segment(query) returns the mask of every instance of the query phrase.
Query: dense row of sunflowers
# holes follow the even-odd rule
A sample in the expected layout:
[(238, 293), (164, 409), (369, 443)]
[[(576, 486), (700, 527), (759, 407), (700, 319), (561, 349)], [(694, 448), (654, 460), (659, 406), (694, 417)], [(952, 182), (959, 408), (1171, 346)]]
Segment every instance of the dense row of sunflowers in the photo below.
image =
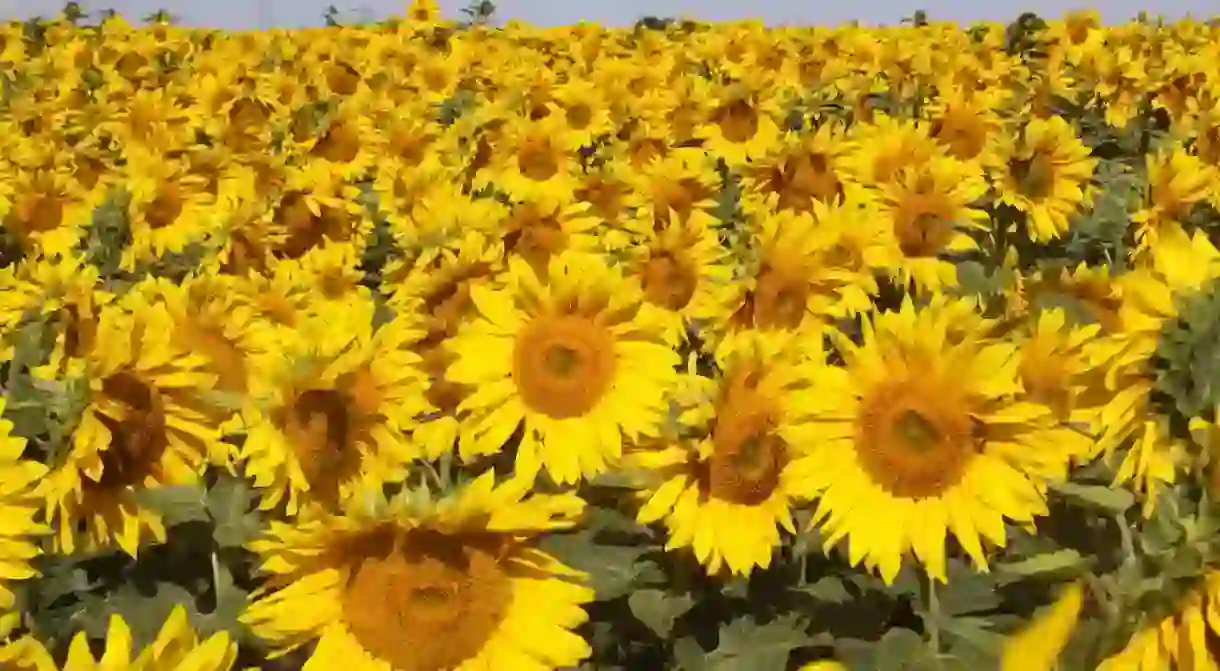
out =
[[(678, 23), (663, 31), (473, 27), (459, 31), (418, 2), (404, 19), (381, 26), (239, 33), (60, 21), (2, 26), (0, 350), (3, 354), (0, 603), (5, 609), (0, 665), (46, 669), (224, 669), (286, 654), (308, 669), (500, 669), (599, 668), (586, 621), (601, 593), (542, 541), (585, 524), (598, 483), (615, 482), (611, 504), (661, 537), (671, 569), (689, 558), (714, 585), (771, 570), (799, 545), (890, 586), (913, 567), (932, 606), (962, 560), (985, 573), (1019, 536), (1038, 538), (1058, 497), (1132, 494), (1137, 506), (1116, 515), (1130, 553), (1132, 528), (1152, 523), (1170, 492), (1201, 492), (1203, 510), (1216, 417), (1212, 407), (1166, 406), (1157, 351), (1187, 300), (1208, 295), (1220, 258), (1208, 234), (1220, 219), (1220, 30), (1194, 21), (1103, 27), (1088, 13), (1045, 24), (833, 29)], [(128, 555), (131, 565), (175, 541), (179, 521), (157, 493), (208, 492), (221, 482), (251, 491), (257, 530), (210, 561), (250, 563), (252, 592), (231, 625), (203, 630), (189, 603), (142, 637), (118, 614), (97, 630), (74, 618), (59, 634), (42, 630), (29, 592), (45, 559)], [(1208, 639), (1220, 630), (1220, 576), (1203, 563), (1168, 611), (1124, 611), (1122, 634), (1077, 669), (1216, 669)], [(1109, 606), (1084, 578), (995, 651), (1011, 668), (1049, 669), (1087, 613)], [(758, 670), (846, 662), (834, 644), (796, 642)], [(938, 669), (952, 667), (947, 643), (923, 630)], [(1017, 632), (1038, 602), (991, 633)], [(1205, 401), (1218, 380), (1194, 380)]]

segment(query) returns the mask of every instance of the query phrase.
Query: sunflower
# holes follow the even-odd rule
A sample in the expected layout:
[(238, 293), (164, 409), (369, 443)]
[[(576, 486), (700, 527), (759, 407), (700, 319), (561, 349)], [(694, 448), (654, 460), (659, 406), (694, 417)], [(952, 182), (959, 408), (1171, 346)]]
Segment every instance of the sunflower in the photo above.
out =
[(1037, 242), (1045, 242), (1062, 236), (1068, 231), (1070, 218), (1087, 202), (1090, 184), (1097, 161), (1066, 120), (1057, 115), (1046, 119), (1031, 119), (1016, 139), (993, 148), (983, 160), (989, 168), (993, 185), (998, 193), (997, 202), (1009, 205), (1026, 214), (1030, 237)]
[(66, 255), (77, 246), (91, 217), (93, 205), (88, 196), (79, 189), (66, 171), (58, 169), (6, 170), (5, 179), (10, 182), (5, 191), (11, 189), (10, 194), (0, 193), (0, 214), (6, 235), (11, 237), (16, 246), (28, 256), (40, 255), (50, 257), (62, 254)]
[(228, 448), (220, 442), (213, 409), (201, 402), (200, 392), (214, 386), (217, 376), (207, 371), (207, 358), (186, 352), (173, 338), (175, 327), (171, 313), (162, 305), (140, 304), (133, 298), (128, 307), (108, 306), (100, 310), (93, 347), (84, 354), (85, 368), (83, 377), (62, 382), (70, 387), (82, 386), (86, 403), (63, 457), (55, 461), (39, 489), (46, 502), (47, 516), (57, 531), (53, 541), (57, 551), (72, 553), (79, 543), (77, 527), (81, 527), (85, 552), (115, 544), (134, 557), (141, 542), (149, 536), (162, 543), (166, 532), (160, 516), (140, 503), (143, 489), (194, 484), (207, 461), (226, 463)]
[(719, 224), (712, 212), (720, 186), (714, 165), (700, 149), (677, 148), (669, 150), (667, 154), (653, 159), (646, 165), (627, 176), (629, 188), (624, 203), (635, 211), (635, 216), (617, 223), (625, 228), (637, 240), (674, 219), (682, 223), (711, 228)]
[(781, 131), (778, 120), (783, 116), (777, 99), (766, 94), (761, 86), (748, 86), (740, 82), (722, 88), (719, 92), (718, 99), (708, 106), (704, 123), (699, 126), (696, 133), (703, 141), (704, 148), (713, 155), (722, 159), (731, 167), (738, 167), (755, 157), (765, 155), (780, 143)]
[(668, 319), (667, 342), (676, 347), (695, 325), (717, 317), (732, 294), (731, 285), (733, 270), (714, 230), (672, 220), (654, 233), (649, 241), (628, 248), (630, 273), (639, 280), (647, 301), (663, 310)]
[(247, 435), (239, 455), (256, 487), (262, 491), (262, 507), (269, 510), (285, 502), (287, 513), (294, 514), (309, 502), (332, 507), (363, 483), (394, 481), (403, 477), (405, 465), (418, 454), (405, 437), (415, 417), (422, 412), (423, 378), (418, 369), (419, 357), (408, 348), (420, 335), (401, 318), (373, 329), (374, 304), (370, 299), (333, 304), (319, 314), (303, 316), (275, 351), (251, 357), (250, 391), (241, 412)]
[(272, 523), (267, 537), (250, 544), (263, 560), (263, 570), (273, 574), (269, 589), (251, 601), (241, 620), (280, 653), (317, 641), (303, 669), (313, 671), (342, 667), (365, 671), (393, 668), (402, 671), (428, 671), (506, 668), (550, 669), (575, 667), (591, 653), (588, 644), (572, 631), (588, 619), (583, 606), (594, 598), (593, 590), (579, 583), (584, 577), (535, 547), (541, 533), (573, 527), (585, 504), (576, 495), (526, 495), (528, 482), (511, 482), (495, 486), (493, 473), (487, 473), (440, 501), (422, 505), (405, 496), (348, 506), (344, 512), (298, 524)]
[(997, 547), (1005, 544), (1005, 519), (1027, 525), (1046, 512), (1043, 478), (1063, 473), (1063, 451), (1043, 430), (1052, 416), (1046, 406), (1020, 399), (1017, 347), (991, 336), (992, 321), (960, 309), (961, 300), (938, 299), (919, 309), (907, 298), (899, 311), (879, 313), (864, 321), (862, 345), (838, 338), (845, 367), (821, 370), (806, 401), (815, 422), (808, 439), (819, 445), (799, 467), (819, 499), (812, 523), (820, 525), (827, 549), (847, 538), (851, 562), (877, 570), (888, 583), (897, 576), (904, 554), (911, 549), (932, 578), (946, 580), (945, 534), (949, 531), (982, 571), (988, 566), (982, 540)]
[(412, 348), (420, 355), (422, 371), (429, 376), (425, 397), (430, 408), (419, 418), (411, 437), (421, 447), (425, 459), (435, 459), (448, 452), (457, 444), (461, 456), (469, 458), (470, 429), (458, 412), (458, 407), (471, 391), (468, 387), (452, 383), (445, 376), (453, 357), (443, 344), (458, 333), (461, 327), (477, 315), (469, 295), (473, 286), (495, 282), (504, 268), (503, 247), (472, 231), (465, 235), (459, 251), (453, 252), (447, 249), (429, 249), (410, 265), (397, 263), (387, 272), (395, 289), (388, 303), (401, 315), (411, 315), (420, 320), (424, 335)]
[(0, 662), (5, 668), (28, 669), (35, 671), (92, 671), (104, 669), (127, 669), (134, 671), (229, 671), (237, 659), (237, 646), (225, 632), (218, 632), (201, 642), (191, 627), (185, 607), (179, 605), (175, 607), (152, 642), (133, 656), (133, 636), (130, 628), (119, 614), (111, 616), (102, 646), (101, 658), (96, 657), (88, 635), (83, 632), (76, 634), (69, 643), (66, 659), (61, 667), (56, 664), (48, 647), (30, 634), (0, 645)]
[(943, 254), (977, 249), (977, 244), (969, 233), (988, 228), (986, 212), (973, 206), (987, 191), (987, 184), (975, 165), (947, 157), (933, 156), (918, 164), (901, 169), (887, 182), (880, 186), (882, 209), (892, 222), (894, 237), (903, 257), (897, 271), (904, 285), (913, 280), (918, 287), (931, 291), (957, 284), (957, 270), (954, 264), (939, 257)]
[(707, 339), (712, 347), (731, 347), (735, 334), (751, 330), (819, 332), (836, 319), (858, 313), (871, 308), (871, 298), (878, 290), (874, 270), (892, 262), (893, 254), (886, 247), (887, 240), (879, 227), (883, 222), (873, 211), (856, 203), (827, 207), (815, 201), (813, 213), (800, 213), (787, 210), (773, 214), (759, 222), (748, 247), (747, 277), (736, 285), (735, 297), (708, 327)]
[(1106, 659), (1097, 667), (1097, 671), (1151, 671), (1163, 669), (1196, 669), (1215, 668), (1215, 659), (1211, 642), (1212, 637), (1220, 634), (1220, 623), (1216, 616), (1217, 600), (1220, 600), (1220, 571), (1210, 569), (1202, 578), (1199, 585), (1178, 604), (1175, 612), (1157, 621), (1142, 621), (1141, 626), (1121, 650)]
[(47, 472), (47, 467), (38, 462), (22, 458), (26, 445), (25, 439), (12, 435), (13, 422), (2, 418), (6, 403), (4, 398), (0, 396), (0, 484), (0, 537), (3, 541), (0, 551), (0, 607), (6, 611), (13, 607), (15, 596), (5, 583), (30, 578), (36, 575), (28, 563), (41, 552), (28, 538), (49, 530), (34, 519), (39, 507), (32, 494), (38, 482)]
[(1168, 152), (1146, 157), (1148, 184), (1144, 207), (1130, 216), (1132, 223), (1136, 225), (1136, 240), (1141, 250), (1146, 251), (1155, 246), (1161, 236), (1188, 237), (1183, 227), (1194, 205), (1207, 200), (1215, 183), (1215, 168), (1206, 164), (1203, 160), (1179, 147)]
[(776, 150), (743, 166), (742, 187), (742, 209), (748, 215), (759, 217), (776, 210), (812, 211), (814, 199), (831, 206), (863, 197), (861, 190), (845, 167), (847, 158), (858, 148), (838, 123), (827, 123), (818, 127), (815, 132), (806, 134), (787, 134)]
[(471, 299), (480, 315), (448, 343), (455, 357), (446, 374), (449, 381), (474, 387), (459, 409), (469, 411), (477, 438), (471, 447), (477, 455), (498, 452), (519, 426), (525, 425), (517, 455), (517, 468), (526, 473), (543, 466), (557, 482), (568, 484), (606, 471), (620, 458), (624, 436), (630, 440), (655, 433), (667, 409), (666, 394), (676, 376), (677, 355), (664, 343), (664, 322), (636, 284), (628, 282), (596, 256), (567, 252), (554, 258), (541, 278), (524, 260), (511, 259), (505, 288), (471, 287)]
[(496, 147), (492, 165), (486, 170), (481, 171), (474, 185), (478, 189), (491, 184), (516, 198), (526, 200), (541, 198), (568, 202), (578, 182), (580, 168), (569, 139), (570, 130), (561, 115), (552, 114), (537, 120), (512, 118), (504, 132), (503, 145)]
[(189, 243), (201, 241), (212, 233), (222, 213), (216, 198), (207, 192), (204, 180), (197, 175), (189, 175), (180, 161), (145, 150), (131, 152), (128, 159), (128, 214), (131, 224), (131, 243), (123, 249), (122, 260), (124, 270), (134, 270), (138, 263), (153, 261), (166, 255), (184, 253)]
[(240, 300), (241, 281), (232, 276), (204, 274), (187, 278), (179, 283), (151, 278), (140, 283), (133, 290), (140, 291), (147, 300), (164, 304), (174, 320), (174, 338), (180, 348), (206, 358), (208, 370), (217, 376), (215, 389), (224, 394), (239, 396), (247, 391), (249, 371), (248, 358), (254, 354), (266, 351), (266, 339), (258, 338), (256, 321), (257, 317), (252, 308)]
[(855, 125), (852, 134), (857, 150), (845, 158), (845, 168), (854, 179), (867, 186), (877, 186), (890, 181), (904, 168), (918, 165), (936, 155), (945, 155), (945, 150), (930, 134), (931, 125), (918, 121), (893, 117), (878, 112), (872, 122)]
[(711, 575), (723, 571), (741, 576), (770, 565), (774, 548), (780, 544), (780, 529), (796, 533), (790, 507), (809, 487), (795, 466), (809, 450), (807, 421), (801, 412), (803, 394), (807, 394), (820, 367), (789, 336), (754, 332), (718, 362), (723, 372), (712, 379), (690, 374), (679, 397), (681, 434), (643, 443), (626, 454), (623, 466), (655, 480), (641, 493), (644, 502), (636, 518), (645, 524), (663, 520), (669, 534), (666, 549), (690, 548)]
[(1029, 317), (1025, 331), (1018, 336), (1019, 352), (1018, 374), (1021, 380), (1024, 396), (1051, 409), (1060, 425), (1060, 443), (1078, 461), (1094, 455), (1096, 442), (1090, 430), (1098, 424), (1101, 410), (1111, 396), (1104, 383), (1105, 369), (1096, 363), (1095, 350), (1106, 345), (1100, 338), (1101, 327), (1097, 324), (1071, 324), (1062, 308), (1046, 308)]

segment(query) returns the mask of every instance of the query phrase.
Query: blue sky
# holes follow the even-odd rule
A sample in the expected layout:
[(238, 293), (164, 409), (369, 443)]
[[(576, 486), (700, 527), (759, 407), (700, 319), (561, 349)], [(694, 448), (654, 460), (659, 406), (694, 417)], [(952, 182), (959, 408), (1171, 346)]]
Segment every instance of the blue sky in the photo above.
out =
[[(761, 18), (770, 23), (834, 24), (855, 19), (867, 23), (893, 23), (921, 8), (932, 18), (967, 22), (977, 20), (1010, 20), (1026, 10), (1054, 17), (1077, 5), (1051, 0), (856, 0), (848, 3), (802, 0), (617, 0), (587, 4), (578, 0), (499, 0), (499, 15), (543, 25), (566, 25), (582, 19), (610, 25), (628, 25), (644, 15), (667, 16), (693, 15), (706, 20)], [(86, 9), (114, 8), (124, 15), (139, 18), (162, 6), (183, 18), (184, 23), (236, 29), (257, 28), (263, 25), (284, 26), (319, 25), (325, 8), (333, 2), (340, 10), (362, 10), (367, 16), (380, 18), (403, 10), (403, 0), (227, 0), (85, 0)], [(1201, 19), (1220, 13), (1218, 0), (1094, 0), (1091, 6), (1100, 7), (1107, 21), (1121, 21), (1132, 17), (1141, 9), (1150, 9), (1175, 19), (1189, 13)], [(0, 0), (0, 17), (21, 18), (55, 14), (64, 4), (63, 0)], [(469, 0), (439, 0), (443, 10), (452, 16)]]

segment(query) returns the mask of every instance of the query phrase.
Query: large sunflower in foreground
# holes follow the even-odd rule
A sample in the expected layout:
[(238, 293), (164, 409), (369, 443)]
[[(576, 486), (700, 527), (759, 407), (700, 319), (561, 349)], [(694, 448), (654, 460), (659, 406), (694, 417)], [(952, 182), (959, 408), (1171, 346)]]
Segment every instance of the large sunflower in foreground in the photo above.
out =
[(523, 423), (524, 431), (517, 454), (517, 467), (523, 474), (544, 467), (557, 482), (569, 484), (605, 471), (621, 458), (623, 441), (655, 434), (667, 409), (667, 393), (676, 378), (677, 354), (664, 343), (665, 324), (656, 307), (646, 302), (638, 285), (627, 281), (596, 256), (569, 252), (552, 259), (545, 276), (538, 277), (527, 262), (512, 258), (505, 289), (471, 286), (471, 298), (480, 315), (450, 342), (455, 359), (446, 373), (449, 381), (475, 387), (461, 408), (470, 411), (476, 437), (472, 446), (475, 454), (495, 454)]
[(623, 461), (627, 469), (654, 476), (655, 482), (643, 492), (644, 503), (637, 516), (642, 524), (663, 520), (669, 532), (668, 549), (689, 547), (712, 575), (724, 569), (741, 576), (770, 565), (773, 549), (780, 544), (780, 528), (795, 533), (790, 504), (809, 488), (793, 466), (809, 450), (800, 406), (821, 366), (806, 357), (804, 348), (793, 347), (793, 339), (788, 335), (754, 332), (720, 362), (723, 372), (714, 379), (692, 375), (679, 398), (681, 424), (689, 428), (683, 435), (649, 442), (629, 452)]
[(240, 452), (248, 475), (262, 492), (262, 507), (270, 509), (286, 501), (287, 512), (294, 515), (302, 504), (309, 502), (333, 506), (360, 483), (393, 481), (404, 474), (405, 464), (419, 454), (407, 441), (405, 433), (423, 406), (423, 378), (418, 369), (419, 356), (408, 348), (419, 335), (399, 319), (373, 330), (373, 302), (356, 300), (345, 306), (335, 303), (323, 314), (301, 319), (294, 336), (284, 340), (279, 351), (252, 357), (251, 391), (241, 415), (248, 434)]
[(176, 606), (153, 641), (134, 656), (132, 631), (122, 617), (116, 614), (111, 617), (98, 659), (85, 632), (79, 633), (70, 641), (66, 659), (61, 666), (56, 664), (48, 647), (31, 635), (26, 635), (0, 646), (0, 667), (36, 671), (88, 671), (118, 669), (129, 671), (229, 671), (237, 658), (237, 645), (222, 631), (200, 642), (189, 622), (185, 608)]
[(806, 395), (807, 409), (817, 421), (808, 437), (818, 446), (796, 466), (820, 498), (813, 520), (821, 529), (827, 548), (847, 539), (851, 562), (877, 570), (887, 582), (895, 579), (905, 553), (911, 549), (932, 577), (945, 581), (946, 534), (950, 532), (979, 567), (987, 568), (983, 541), (992, 546), (1005, 545), (1005, 519), (1028, 525), (1046, 512), (1043, 477), (1064, 472), (1054, 460), (1066, 458), (1066, 452), (1049, 440), (1045, 428), (1053, 416), (1045, 405), (1019, 400), (1018, 348), (988, 335), (994, 324), (977, 313), (960, 310), (961, 301), (939, 299), (919, 309), (908, 299), (899, 311), (880, 313), (864, 321), (862, 344), (839, 340), (845, 366), (820, 370), (813, 391)]
[(4, 398), (0, 396), (0, 609), (7, 610), (13, 606), (14, 595), (5, 584), (9, 581), (32, 578), (35, 574), (28, 563), (41, 552), (27, 537), (46, 532), (46, 527), (34, 520), (39, 507), (35, 499), (30, 496), (33, 487), (47, 471), (45, 465), (22, 457), (27, 441), (11, 434), (13, 423), (2, 418), (6, 403)]
[(496, 486), (489, 472), (440, 502), (419, 506), (405, 496), (388, 503), (373, 498), (359, 505), (349, 504), (344, 513), (297, 524), (272, 523), (268, 537), (250, 545), (262, 557), (264, 570), (273, 573), (272, 588), (250, 603), (241, 620), (280, 653), (318, 641), (303, 669), (310, 671), (344, 668), (353, 671), (422, 671), (502, 669), (547, 669), (576, 667), (590, 652), (589, 645), (571, 630), (587, 620), (583, 605), (593, 600), (593, 591), (579, 582), (582, 576), (536, 548), (535, 540), (546, 531), (571, 528), (583, 509), (583, 501), (574, 495), (527, 495), (528, 482), (516, 481)]
[(213, 387), (217, 377), (206, 370), (206, 358), (182, 350), (173, 340), (174, 326), (171, 314), (164, 306), (134, 303), (126, 308), (107, 306), (99, 315), (94, 346), (85, 356), (85, 407), (62, 458), (56, 460), (40, 488), (48, 509), (48, 516), (56, 530), (55, 549), (70, 554), (77, 546), (77, 527), (82, 527), (86, 552), (115, 542), (133, 557), (146, 534), (163, 542), (165, 529), (159, 515), (139, 503), (142, 489), (195, 483), (206, 462), (223, 463), (226, 449), (220, 441), (213, 411), (200, 402), (199, 391)]

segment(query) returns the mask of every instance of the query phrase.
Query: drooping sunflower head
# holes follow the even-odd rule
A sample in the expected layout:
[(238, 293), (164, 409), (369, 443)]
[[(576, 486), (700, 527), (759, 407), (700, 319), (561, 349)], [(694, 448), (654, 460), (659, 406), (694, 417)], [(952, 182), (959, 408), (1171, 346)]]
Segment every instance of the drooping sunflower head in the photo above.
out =
[(59, 519), (56, 548), (69, 553), (77, 546), (76, 527), (82, 525), (86, 550), (115, 543), (132, 556), (147, 533), (160, 542), (165, 532), (159, 516), (139, 503), (140, 492), (147, 488), (194, 483), (206, 462), (227, 463), (229, 450), (220, 440), (216, 416), (201, 398), (201, 392), (214, 387), (216, 375), (208, 371), (205, 356), (187, 353), (173, 338), (175, 331), (173, 316), (163, 304), (138, 304), (138, 294), (130, 294), (127, 306), (109, 305), (100, 312), (94, 347), (85, 355), (86, 368), (81, 385), (86, 406), (70, 439), (70, 448), (53, 464), (43, 489), (50, 519)]
[(647, 475), (650, 483), (641, 493), (643, 504), (637, 516), (642, 523), (663, 521), (669, 533), (667, 549), (690, 548), (711, 575), (723, 572), (742, 575), (770, 565), (773, 551), (780, 541), (780, 529), (795, 533), (790, 507), (794, 500), (801, 498), (807, 486), (796, 477), (793, 465), (804, 457), (809, 447), (802, 433), (801, 395), (808, 392), (820, 363), (794, 337), (754, 332), (721, 360), (721, 372), (711, 379), (691, 374), (685, 381), (688, 393), (680, 394), (679, 434), (640, 443), (629, 451), (624, 464)]
[(545, 275), (536, 275), (528, 262), (513, 258), (504, 288), (472, 287), (471, 298), (480, 315), (448, 344), (455, 358), (445, 374), (449, 380), (475, 389), (460, 408), (472, 413), (471, 423), (478, 437), (471, 445), (471, 455), (496, 453), (523, 422), (524, 432), (518, 453), (518, 467), (536, 469), (540, 461), (557, 481), (570, 482), (601, 472), (620, 457), (623, 438), (655, 431), (666, 408), (665, 394), (676, 373), (677, 356), (664, 340), (666, 324), (656, 307), (646, 302), (638, 285), (627, 280), (599, 256), (567, 252), (552, 260)]
[(515, 481), (495, 486), (494, 475), (488, 472), (449, 497), (428, 505), (410, 505), (405, 496), (383, 505), (353, 504), (344, 514), (325, 517), (304, 525), (273, 524), (267, 537), (251, 544), (278, 588), (253, 601), (241, 619), (274, 648), (284, 652), (316, 639), (310, 664), (328, 667), (343, 664), (362, 671), (390, 667), (407, 671), (432, 671), (442, 669), (507, 668), (525, 661), (546, 668), (574, 666), (590, 653), (588, 645), (570, 630), (587, 619), (581, 606), (593, 599), (592, 590), (580, 584), (582, 576), (536, 548), (536, 540), (547, 531), (573, 527), (584, 503), (574, 495), (527, 495), (528, 483)]
[[(802, 475), (811, 479), (820, 498), (815, 517), (829, 546), (848, 537), (851, 560), (879, 570), (884, 578), (892, 581), (907, 550), (912, 550), (931, 576), (945, 580), (945, 533), (951, 531), (978, 566), (986, 566), (982, 539), (995, 546), (1004, 545), (1003, 518), (1026, 523), (1045, 511), (1042, 481), (1045, 473), (1060, 474), (1065, 456), (1044, 431), (1051, 414), (1045, 406), (1020, 400), (1017, 348), (992, 335), (992, 323), (977, 313), (958, 309), (955, 300), (939, 299), (919, 309), (908, 299), (899, 311), (880, 313), (865, 321), (861, 344), (840, 337), (838, 346), (846, 365), (821, 371), (809, 400), (816, 429), (810, 438), (818, 443), (812, 458), (802, 461)], [(878, 516), (892, 520), (885, 531), (875, 530)]]
[(300, 325), (297, 336), (285, 341), (278, 352), (252, 357), (252, 387), (248, 402), (242, 411), (248, 431), (240, 453), (257, 486), (264, 492), (262, 505), (270, 509), (285, 501), (290, 514), (307, 504), (335, 507), (359, 484), (397, 479), (408, 461), (417, 455), (405, 436), (422, 410), (425, 381), (419, 369), (420, 358), (409, 346), (421, 337), (409, 321), (395, 320), (373, 330), (369, 310), (354, 303), (345, 312), (337, 303), (325, 314), (311, 317)]

